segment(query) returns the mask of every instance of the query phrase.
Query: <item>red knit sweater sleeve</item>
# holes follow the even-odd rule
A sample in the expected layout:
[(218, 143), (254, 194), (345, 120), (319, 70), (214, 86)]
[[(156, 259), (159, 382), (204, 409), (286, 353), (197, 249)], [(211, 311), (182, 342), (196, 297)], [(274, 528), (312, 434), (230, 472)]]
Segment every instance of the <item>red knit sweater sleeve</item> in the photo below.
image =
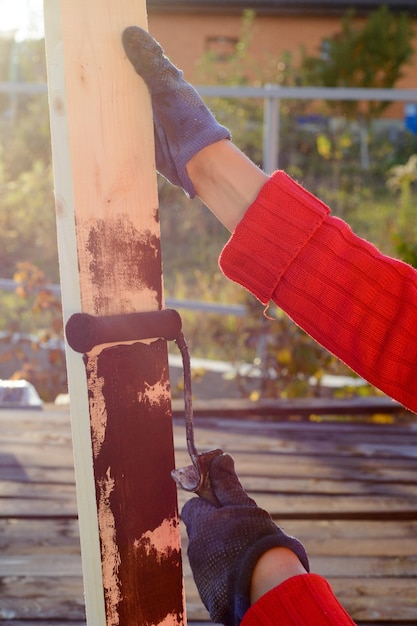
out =
[(249, 208), (222, 252), (219, 263), (224, 274), (248, 289), (264, 304), (272, 300), (311, 336), (365, 379), (413, 411), (417, 411), (417, 271), (405, 263), (384, 255), (371, 244), (355, 235), (346, 223), (330, 214), (329, 208), (282, 172), (278, 171), (266, 183), (255, 201)]
[(260, 598), (247, 612), (241, 622), (241, 626), (354, 626), (354, 623), (336, 598), (328, 582), (316, 574), (302, 574), (288, 579)]

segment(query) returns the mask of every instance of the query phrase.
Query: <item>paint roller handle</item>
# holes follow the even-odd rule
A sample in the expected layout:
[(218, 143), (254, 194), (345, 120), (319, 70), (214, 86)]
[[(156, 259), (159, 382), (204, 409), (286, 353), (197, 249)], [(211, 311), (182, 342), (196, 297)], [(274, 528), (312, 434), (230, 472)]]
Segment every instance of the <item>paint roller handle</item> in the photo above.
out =
[(182, 328), (181, 318), (178, 312), (172, 309), (165, 309), (158, 311), (142, 312), (105, 316), (95, 316), (85, 313), (75, 313), (68, 319), (65, 329), (68, 343), (73, 350), (82, 353), (88, 352), (95, 346), (106, 343), (116, 343), (161, 337), (171, 341), (177, 338)]

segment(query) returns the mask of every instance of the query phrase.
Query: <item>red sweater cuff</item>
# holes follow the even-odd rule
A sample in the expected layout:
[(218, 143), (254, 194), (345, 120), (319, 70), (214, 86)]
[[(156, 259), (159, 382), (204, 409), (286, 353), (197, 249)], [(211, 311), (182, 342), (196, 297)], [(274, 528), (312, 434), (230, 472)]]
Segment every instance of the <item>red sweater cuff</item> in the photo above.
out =
[(260, 598), (247, 612), (241, 622), (241, 626), (289, 626), (355, 626), (353, 621), (336, 598), (328, 582), (322, 577), (316, 574), (303, 574), (288, 579)]
[(282, 171), (276, 171), (262, 188), (257, 198), (247, 211), (223, 250), (219, 260), (220, 267), (226, 276), (243, 286), (254, 294), (263, 304), (267, 304), (284, 272), (320, 226), (330, 210), (327, 206), (303, 188)]

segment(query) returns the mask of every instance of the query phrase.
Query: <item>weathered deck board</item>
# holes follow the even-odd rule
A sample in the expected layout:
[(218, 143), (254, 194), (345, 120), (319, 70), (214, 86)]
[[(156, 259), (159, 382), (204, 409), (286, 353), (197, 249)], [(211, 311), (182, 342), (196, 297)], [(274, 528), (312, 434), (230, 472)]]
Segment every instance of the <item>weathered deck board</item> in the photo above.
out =
[[(309, 553), (313, 570), (326, 576), (344, 605), (361, 626), (403, 626), (417, 623), (417, 430), (416, 424), (400, 426), (366, 424), (244, 421), (216, 418), (197, 418), (196, 437), (199, 450), (220, 446), (235, 457), (237, 469), (246, 488), (289, 532), (303, 539)], [(0, 622), (12, 626), (58, 625), (81, 626), (85, 621), (70, 427), (67, 409), (49, 409), (44, 411), (0, 411)], [(184, 565), (188, 620), (206, 622), (208, 616), (198, 597), (186, 558)], [(177, 467), (188, 463), (182, 419), (177, 418), (174, 428)], [(179, 495), (180, 504), (190, 495), (182, 491)], [(184, 555), (186, 550), (186, 538), (183, 531)]]

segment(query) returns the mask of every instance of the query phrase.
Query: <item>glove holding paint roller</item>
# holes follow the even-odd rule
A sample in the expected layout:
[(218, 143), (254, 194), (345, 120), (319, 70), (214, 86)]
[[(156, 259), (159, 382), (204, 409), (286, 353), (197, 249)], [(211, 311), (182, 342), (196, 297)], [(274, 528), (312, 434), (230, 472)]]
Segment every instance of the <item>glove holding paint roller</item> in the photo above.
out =
[(250, 591), (252, 575), (255, 567), (262, 555), (273, 548), (288, 548), (296, 555), (305, 571), (309, 571), (308, 557), (303, 546), (296, 538), (289, 536), (273, 522), (269, 514), (258, 506), (245, 492), (234, 470), (234, 461), (230, 455), (223, 454), (214, 458), (210, 467), (210, 479), (212, 488), (221, 506), (217, 507), (202, 498), (192, 498), (183, 506), (182, 519), (186, 525), (189, 538), (188, 556), (198, 590), (213, 622), (233, 626), (239, 624), (250, 605)]
[(122, 41), (127, 56), (137, 72), (146, 83), (151, 96), (154, 120), (156, 162), (157, 170), (172, 183), (183, 188), (190, 197), (196, 196), (194, 186), (186, 170), (186, 165), (193, 156), (208, 145), (224, 139), (230, 139), (230, 132), (217, 122), (194, 88), (184, 80), (182, 72), (171, 63), (156, 40), (144, 30), (133, 25), (124, 31)]

